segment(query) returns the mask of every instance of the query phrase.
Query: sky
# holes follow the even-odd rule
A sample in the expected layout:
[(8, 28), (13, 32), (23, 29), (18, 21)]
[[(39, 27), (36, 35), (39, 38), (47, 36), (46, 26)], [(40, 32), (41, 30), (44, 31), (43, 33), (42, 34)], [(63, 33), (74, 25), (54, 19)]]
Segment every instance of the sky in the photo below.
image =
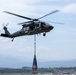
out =
[[(54, 28), (54, 29), (48, 33), (47, 33), (45, 37), (44, 38), (42, 34), (37, 36), (37, 57), (38, 61), (45, 61), (62, 60), (71, 60), (76, 59), (76, 1), (74, 0), (31, 0), (33, 1), (27, 0), (0, 0), (0, 33), (4, 33), (3, 29), (3, 25), (6, 25), (8, 23), (10, 24), (7, 26), (10, 33), (12, 33), (22, 28), (21, 27), (21, 26), (17, 24), (23, 22), (28, 21), (28, 20), (21, 18), (8, 14), (7, 14), (2, 11), (7, 11), (18, 14), (28, 17), (33, 18), (38, 18), (42, 16), (55, 10), (59, 10), (59, 12), (53, 14), (46, 17), (40, 20), (46, 22), (55, 27)], [(11, 42), (11, 39), (2, 37), (0, 37), (0, 56), (4, 56), (18, 59), (26, 62), (32, 61), (33, 57), (34, 47), (34, 36), (23, 36), (21, 37), (15, 38), (14, 42)], [(60, 24), (56, 24), (51, 22), (57, 22), (64, 23), (64, 25)]]

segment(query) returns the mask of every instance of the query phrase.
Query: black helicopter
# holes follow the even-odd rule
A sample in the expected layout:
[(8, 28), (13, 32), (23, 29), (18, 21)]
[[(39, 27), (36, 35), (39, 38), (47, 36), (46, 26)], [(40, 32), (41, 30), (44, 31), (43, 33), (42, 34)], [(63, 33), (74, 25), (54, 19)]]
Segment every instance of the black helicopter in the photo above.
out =
[(31, 18), (23, 16), (16, 14), (6, 11), (4, 11), (4, 12), (15, 16), (29, 20), (31, 20), (26, 22), (20, 23), (22, 25), (22, 29), (18, 31), (11, 34), (10, 33), (7, 29), (7, 28), (5, 25), (3, 28), (5, 32), (6, 33), (2, 33), (1, 35), (2, 37), (13, 38), (12, 41), (13, 41), (15, 37), (17, 37), (27, 35), (33, 35), (43, 33), (43, 36), (45, 36), (47, 32), (51, 31), (54, 27), (51, 25), (45, 22), (39, 20), (45, 17), (54, 13), (58, 12), (60, 10), (56, 10), (43, 16), (36, 19)]

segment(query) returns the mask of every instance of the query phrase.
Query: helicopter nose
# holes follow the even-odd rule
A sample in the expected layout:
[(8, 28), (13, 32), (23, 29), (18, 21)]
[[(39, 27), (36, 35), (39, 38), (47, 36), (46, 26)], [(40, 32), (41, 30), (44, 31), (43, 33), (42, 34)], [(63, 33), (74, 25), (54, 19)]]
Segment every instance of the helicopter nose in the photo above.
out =
[(54, 27), (53, 26), (49, 26), (49, 28), (51, 31)]

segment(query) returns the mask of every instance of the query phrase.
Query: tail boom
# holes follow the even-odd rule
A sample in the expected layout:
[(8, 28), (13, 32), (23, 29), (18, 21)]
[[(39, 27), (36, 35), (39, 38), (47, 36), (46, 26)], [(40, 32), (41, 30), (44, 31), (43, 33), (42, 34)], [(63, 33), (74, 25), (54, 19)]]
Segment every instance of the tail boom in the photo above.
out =
[(1, 34), (2, 37), (6, 37), (11, 38), (8, 34)]

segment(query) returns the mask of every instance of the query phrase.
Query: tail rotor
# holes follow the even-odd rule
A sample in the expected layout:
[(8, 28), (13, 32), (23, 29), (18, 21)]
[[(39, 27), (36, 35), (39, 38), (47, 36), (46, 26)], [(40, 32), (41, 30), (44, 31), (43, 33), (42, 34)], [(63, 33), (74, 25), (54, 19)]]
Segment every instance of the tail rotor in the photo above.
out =
[(8, 23), (6, 24), (1, 25), (4, 27), (0, 30), (0, 34), (4, 29), (7, 29), (7, 26), (10, 24)]

